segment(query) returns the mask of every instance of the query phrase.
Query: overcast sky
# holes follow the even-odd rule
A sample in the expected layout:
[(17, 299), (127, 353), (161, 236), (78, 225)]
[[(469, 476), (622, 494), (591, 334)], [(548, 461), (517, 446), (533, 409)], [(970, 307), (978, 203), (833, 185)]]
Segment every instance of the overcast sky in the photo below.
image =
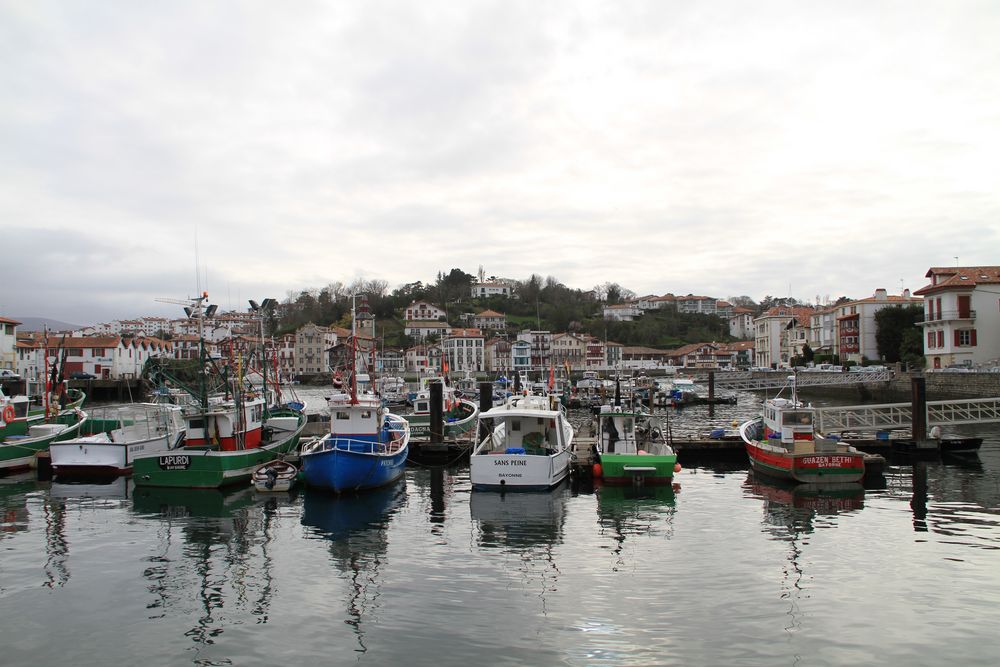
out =
[(1000, 265), (1000, 3), (993, 1), (682, 2), (672, 1), (387, 1), (275, 2), (0, 0), (0, 315), (49, 317), (80, 324), (151, 314), (178, 316), (181, 308), (153, 300), (192, 296), (200, 284), (222, 308), (361, 277), (386, 280), (392, 288), (455, 268), (524, 280), (534, 272), (582, 290), (610, 280), (641, 294), (681, 294), (863, 298), (882, 286), (892, 293), (921, 287), (931, 265)]

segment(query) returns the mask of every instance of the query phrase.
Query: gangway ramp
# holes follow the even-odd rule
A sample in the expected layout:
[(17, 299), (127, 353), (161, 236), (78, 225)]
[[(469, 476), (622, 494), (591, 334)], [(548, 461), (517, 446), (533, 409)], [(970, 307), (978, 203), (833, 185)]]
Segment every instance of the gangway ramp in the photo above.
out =
[[(816, 429), (824, 433), (834, 433), (844, 431), (878, 431), (900, 429), (913, 429), (913, 407), (911, 403), (893, 403), (889, 404), (825, 407), (816, 409)], [(968, 424), (1000, 423), (1000, 398), (974, 399), (933, 401), (926, 401), (926, 427)]]

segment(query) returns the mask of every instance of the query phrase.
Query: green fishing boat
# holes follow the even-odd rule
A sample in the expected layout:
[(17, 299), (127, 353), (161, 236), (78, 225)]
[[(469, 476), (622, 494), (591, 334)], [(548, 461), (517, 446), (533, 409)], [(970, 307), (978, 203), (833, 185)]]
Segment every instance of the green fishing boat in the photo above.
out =
[(207, 292), (193, 300), (186, 311), (199, 322), (200, 360), (194, 371), (194, 382), (173, 372), (164, 364), (151, 364), (143, 373), (157, 384), (169, 383), (186, 391), (195, 400), (182, 408), (187, 425), (185, 441), (175, 449), (136, 454), (133, 459), (133, 479), (136, 487), (215, 488), (248, 483), (255, 468), (295, 450), (306, 423), (306, 416), (301, 412), (284, 407), (276, 408), (269, 405), (267, 391), (259, 391), (243, 380), (238, 362), (235, 370), (219, 364), (207, 354), (202, 331), (204, 318), (215, 306), (206, 306)]
[(51, 443), (77, 436), (87, 416), (81, 409), (67, 410), (48, 418), (43, 415), (18, 417), (16, 405), (21, 403), (0, 394), (0, 473), (4, 474), (34, 467), (38, 453), (47, 451)]
[(649, 425), (649, 414), (621, 404), (619, 391), (616, 391), (616, 399), (613, 404), (601, 406), (597, 419), (597, 458), (599, 462), (601, 479), (608, 484), (669, 484), (672, 480), (677, 462), (676, 453), (664, 439), (664, 429)]

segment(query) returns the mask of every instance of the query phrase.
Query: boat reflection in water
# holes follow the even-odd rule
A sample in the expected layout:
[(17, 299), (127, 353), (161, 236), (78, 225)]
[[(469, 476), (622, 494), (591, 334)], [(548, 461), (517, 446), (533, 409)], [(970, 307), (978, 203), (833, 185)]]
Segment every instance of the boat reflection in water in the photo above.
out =
[(388, 531), (393, 518), (406, 504), (406, 481), (402, 478), (386, 486), (368, 490), (360, 494), (334, 494), (313, 488), (306, 488), (301, 523), (306, 529), (305, 538), (328, 540), (331, 560), (334, 566), (349, 578), (346, 623), (352, 627), (358, 646), (356, 650), (359, 654), (367, 652), (364, 622), (377, 616), (380, 605), (382, 580), (380, 571), (386, 559), (388, 548)]
[(27, 507), (27, 495), (42, 487), (37, 481), (35, 471), (0, 477), (0, 539), (27, 530), (28, 526), (29, 513)]
[(864, 507), (865, 487), (859, 482), (814, 484), (787, 482), (756, 474), (751, 470), (744, 485), (744, 493), (749, 497), (757, 497), (764, 500), (765, 526), (773, 527), (775, 536), (786, 536), (790, 533), (813, 532), (813, 522), (816, 517), (831, 516), (860, 510)]
[(556, 548), (564, 541), (565, 519), (565, 507), (572, 493), (566, 480), (547, 491), (521, 491), (506, 493), (472, 490), (469, 502), (475, 546), (482, 549), (488, 562), (506, 577), (509, 586), (523, 591), (541, 604), (541, 614), (545, 614), (547, 593), (556, 591), (561, 572), (556, 559)]
[(49, 493), (51, 498), (63, 499), (69, 501), (97, 501), (101, 500), (114, 501), (125, 501), (131, 496), (130, 480), (126, 477), (105, 477), (91, 479), (79, 478), (69, 481), (63, 480), (51, 482)]
[(860, 482), (828, 484), (801, 484), (786, 482), (755, 474), (751, 470), (744, 485), (744, 495), (764, 500), (764, 517), (761, 529), (775, 540), (787, 542), (788, 546), (780, 588), (781, 597), (789, 602), (789, 607), (786, 631), (797, 629), (802, 625), (803, 617), (798, 602), (806, 597), (807, 580), (804, 567), (810, 563), (804, 552), (809, 543), (808, 536), (818, 528), (836, 528), (838, 517), (856, 513), (863, 509), (865, 490)]
[(253, 615), (258, 623), (268, 623), (273, 587), (273, 550), (281, 514), (277, 497), (269, 498), (266, 503), (258, 503), (250, 486), (230, 490), (157, 487), (136, 487), (133, 491), (133, 512), (144, 519), (160, 521), (158, 548), (146, 558), (148, 564), (143, 574), (152, 599), (147, 605), (152, 618), (195, 617), (194, 625), (183, 633), (184, 638), (194, 643), (195, 664), (215, 664), (224, 649), (216, 645), (217, 638), (232, 624), (232, 618), (242, 613)]
[(547, 550), (563, 541), (565, 503), (571, 492), (565, 481), (548, 491), (502, 493), (473, 490), (470, 499), (470, 510), (478, 546), (490, 548), (504, 548), (519, 552), (528, 551), (538, 546)]
[(597, 497), (598, 522), (603, 536), (610, 537), (614, 544), (612, 551), (614, 558), (612, 570), (616, 571), (626, 565), (625, 543), (629, 537), (644, 536), (653, 536), (669, 539), (673, 536), (673, 519), (676, 508), (676, 496), (681, 486), (675, 483), (658, 485), (626, 486), (595, 484), (594, 492)]

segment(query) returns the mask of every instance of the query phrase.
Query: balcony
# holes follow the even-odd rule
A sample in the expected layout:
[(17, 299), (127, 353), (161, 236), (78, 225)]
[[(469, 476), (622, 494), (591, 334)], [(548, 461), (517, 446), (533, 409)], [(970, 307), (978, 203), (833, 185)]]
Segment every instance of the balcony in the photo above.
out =
[(926, 318), (923, 323), (932, 322), (960, 320), (976, 320), (976, 310), (944, 310), (946, 311), (931, 313), (926, 313)]

